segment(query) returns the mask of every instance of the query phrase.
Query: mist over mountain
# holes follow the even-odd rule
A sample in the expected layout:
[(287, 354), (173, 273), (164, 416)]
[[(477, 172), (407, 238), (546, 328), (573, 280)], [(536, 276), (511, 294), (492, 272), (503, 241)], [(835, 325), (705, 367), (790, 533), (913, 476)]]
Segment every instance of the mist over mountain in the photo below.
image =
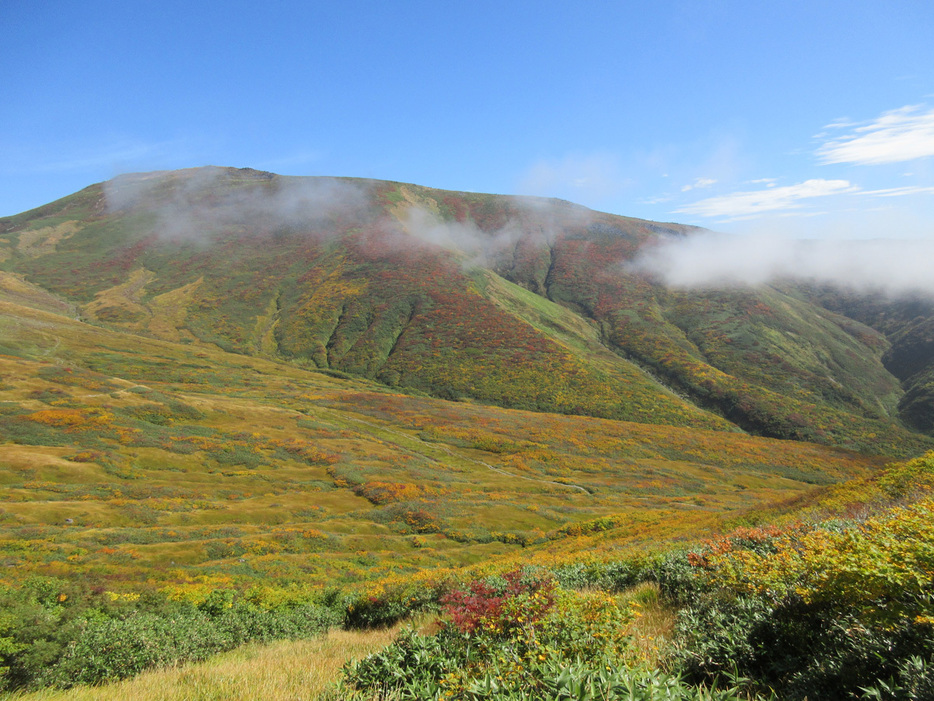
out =
[[(198, 242), (209, 240), (212, 234), (226, 228), (246, 226), (264, 231), (301, 229), (306, 236), (332, 237), (338, 233), (342, 223), (351, 222), (360, 225), (381, 221), (383, 245), (393, 234), (413, 237), (419, 241), (465, 255), (467, 264), (482, 266), (515, 247), (520, 239), (548, 244), (553, 242), (563, 228), (573, 225), (585, 225), (594, 215), (584, 207), (561, 201), (530, 197), (511, 197), (512, 213), (495, 230), (483, 230), (474, 222), (445, 219), (433, 201), (427, 200), (400, 208), (388, 219), (384, 213), (368, 209), (368, 201), (379, 183), (358, 179), (317, 177), (311, 178), (277, 176), (243, 168), (237, 173), (253, 185), (265, 182), (265, 187), (246, 187), (232, 183), (230, 169), (208, 167), (177, 172), (160, 172), (124, 175), (103, 183), (107, 211), (116, 214), (135, 211), (152, 213), (158, 218), (157, 234), (169, 240)], [(395, 243), (402, 247), (413, 244), (396, 238)]]
[(251, 172), (253, 183), (266, 183), (267, 187), (247, 188), (232, 186), (227, 168), (207, 167), (178, 172), (162, 172), (123, 175), (103, 184), (107, 211), (116, 214), (135, 211), (150, 212), (158, 218), (157, 234), (170, 240), (196, 241), (209, 239), (212, 232), (231, 226), (260, 227), (271, 230), (286, 227), (320, 227), (335, 216), (359, 212), (366, 198), (365, 189), (360, 185), (336, 178), (282, 178), (258, 171)]
[(932, 311), (911, 301), (933, 289), (923, 270), (928, 248), (923, 242), (806, 242), (721, 236), (691, 227), (651, 222), (597, 212), (564, 201), (444, 191), (410, 184), (361, 179), (284, 177), (250, 169), (208, 168), (122, 176), (31, 212), (0, 220), (1, 267), (74, 306), (84, 319), (117, 330), (356, 375), (405, 391), (508, 407), (658, 424), (732, 430), (889, 454), (915, 453), (931, 439), (917, 432), (934, 428), (934, 388), (928, 378), (934, 365), (925, 334)]
[(733, 235), (702, 232), (685, 237), (661, 239), (656, 245), (644, 249), (631, 263), (632, 269), (658, 276), (665, 284), (677, 287), (693, 288), (765, 285), (789, 280), (832, 285), (861, 294), (883, 294), (892, 297), (907, 297), (918, 295), (934, 298), (934, 277), (930, 272), (929, 261), (934, 259), (934, 241), (926, 239), (822, 240), (801, 240), (773, 235)]

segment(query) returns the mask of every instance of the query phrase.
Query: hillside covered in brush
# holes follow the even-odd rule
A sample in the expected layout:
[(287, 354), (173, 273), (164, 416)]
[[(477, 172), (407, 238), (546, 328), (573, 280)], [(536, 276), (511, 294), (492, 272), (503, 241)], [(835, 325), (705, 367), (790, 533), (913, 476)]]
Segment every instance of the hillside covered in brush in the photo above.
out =
[(639, 546), (716, 528), (723, 519), (770, 501), (793, 499), (820, 485), (870, 474), (894, 458), (920, 454), (934, 443), (927, 433), (925, 309), (920, 302), (892, 302), (800, 287), (693, 291), (669, 289), (632, 268), (632, 257), (664, 236), (689, 236), (690, 229), (597, 213), (564, 202), (447, 192), (391, 182), (283, 177), (254, 171), (215, 168), (122, 177), (0, 222), (0, 496), (0, 555), (10, 571), (155, 582), (227, 576), (245, 582), (272, 576), (319, 584), (356, 581), (509, 555), (526, 546), (573, 552), (576, 537), (609, 532), (607, 543)]
[[(0, 604), (0, 689), (96, 684), (255, 642), (311, 637), (336, 624), (362, 629), (440, 610), (448, 617), (436, 635), (405, 634), (376, 656), (346, 669), (337, 698), (376, 698), (388, 691), (425, 699), (449, 689), (463, 698), (517, 698), (534, 687), (542, 696), (610, 689), (622, 698), (635, 683), (651, 698), (747, 698), (775, 687), (791, 698), (849, 698), (863, 687), (883, 698), (930, 687), (930, 477), (934, 443), (934, 303), (787, 282), (759, 288), (675, 289), (640, 270), (639, 254), (697, 230), (599, 213), (561, 201), (449, 192), (400, 183), (336, 178), (288, 178), (250, 170), (209, 168), (125, 176), (0, 222)], [(729, 666), (752, 683), (734, 691), (697, 688), (723, 682)]]
[[(54, 299), (75, 318), (113, 330), (365, 378), (400, 391), (519, 409), (785, 438), (886, 455), (915, 455), (931, 445), (932, 406), (929, 304), (861, 299), (838, 292), (792, 286), (717, 290), (669, 289), (629, 265), (638, 252), (665, 238), (690, 236), (690, 228), (599, 213), (561, 201), (450, 192), (384, 181), (282, 177), (252, 170), (206, 169), (124, 176), (21, 215), (0, 220), (0, 264), (10, 287), (14, 282)], [(106, 352), (87, 361), (86, 369), (108, 375), (119, 370)]]

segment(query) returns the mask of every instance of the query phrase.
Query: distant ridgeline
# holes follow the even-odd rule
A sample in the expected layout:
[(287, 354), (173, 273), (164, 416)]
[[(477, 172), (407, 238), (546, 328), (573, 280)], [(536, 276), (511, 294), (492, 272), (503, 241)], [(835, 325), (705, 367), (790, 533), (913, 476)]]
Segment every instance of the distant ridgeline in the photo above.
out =
[[(665, 245), (696, 241), (703, 231), (595, 212), (564, 201), (451, 192), (400, 183), (342, 178), (291, 178), (245, 169), (205, 168), (124, 176), (0, 222), (0, 599), (0, 688), (94, 683), (209, 655), (243, 643), (311, 636), (338, 622), (366, 627), (445, 607), (458, 626), (436, 636), (409, 635), (344, 676), (352, 694), (383, 693), (386, 677), (478, 694), (506, 680), (520, 696), (533, 686), (550, 699), (598, 678), (621, 694), (635, 683), (673, 698), (752, 698), (744, 691), (710, 694), (652, 670), (632, 672), (632, 654), (648, 664), (664, 655), (691, 681), (708, 685), (734, 673), (797, 698), (849, 698), (861, 688), (876, 698), (923, 698), (931, 687), (930, 488), (934, 449), (934, 302), (783, 281), (758, 287), (682, 288), (665, 285), (640, 262)], [(668, 622), (675, 648), (656, 645), (652, 618)], [(519, 640), (533, 644), (521, 665), (499, 660)], [(438, 663), (395, 674), (427, 649)], [(465, 664), (482, 647), (496, 659)]]
[(598, 213), (563, 201), (452, 192), (392, 182), (338, 178), (292, 178), (247, 169), (203, 168), (124, 176), (0, 222), (0, 266), (95, 324), (177, 342), (209, 345), (238, 353), (297, 362), (372, 379), (399, 390), (531, 410), (753, 433), (892, 455), (913, 455), (933, 444), (928, 436), (934, 427), (934, 310), (930, 302), (889, 300), (795, 286), (690, 290), (668, 288), (626, 264), (639, 252), (663, 239), (691, 236), (692, 228)]

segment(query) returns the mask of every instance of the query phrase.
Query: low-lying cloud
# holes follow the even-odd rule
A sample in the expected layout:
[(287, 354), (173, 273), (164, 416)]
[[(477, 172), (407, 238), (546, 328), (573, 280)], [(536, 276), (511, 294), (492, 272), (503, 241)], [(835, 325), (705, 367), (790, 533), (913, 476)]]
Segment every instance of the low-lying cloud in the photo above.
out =
[(934, 275), (930, 266), (934, 258), (934, 240), (797, 240), (775, 236), (742, 236), (705, 232), (681, 238), (672, 238), (642, 252), (629, 266), (631, 270), (647, 273), (674, 287), (704, 288), (752, 286), (790, 280), (834, 285), (862, 293), (881, 293), (893, 296), (916, 295), (934, 295)]
[(357, 244), (375, 251), (408, 250), (414, 242), (457, 252), (466, 267), (491, 265), (505, 256), (511, 256), (520, 241), (551, 245), (562, 231), (587, 225), (594, 214), (587, 208), (564, 201), (530, 197), (515, 197), (503, 205), (509, 216), (494, 229), (482, 229), (470, 220), (462, 222), (446, 220), (425, 206), (411, 205), (395, 211), (394, 218), (373, 201), (373, 194), (366, 185), (335, 178), (288, 178), (265, 173), (213, 167), (181, 171), (135, 174), (118, 177), (104, 184), (109, 211), (147, 211), (156, 215), (155, 232), (164, 240), (207, 244), (219, 233), (246, 231), (275, 232), (285, 227), (295, 232), (325, 239), (352, 228), (360, 229)]
[(458, 251), (473, 259), (483, 259), (493, 256), (509, 247), (513, 247), (522, 235), (522, 231), (516, 222), (509, 222), (505, 227), (493, 232), (485, 232), (471, 222), (445, 221), (430, 211), (421, 207), (413, 206), (407, 210), (402, 219), (402, 224), (407, 232), (423, 242), (452, 251)]
[(365, 210), (367, 196), (363, 188), (352, 183), (335, 178), (284, 178), (252, 171), (241, 174), (237, 170), (211, 167), (182, 171), (124, 175), (105, 183), (105, 194), (109, 211), (141, 209), (155, 213), (157, 217), (157, 233), (164, 239), (191, 241), (207, 241), (213, 232), (224, 229), (250, 227), (271, 231), (284, 227), (315, 228), (317, 224), (338, 216), (348, 218)]
[(521, 240), (536, 245), (552, 245), (561, 232), (571, 228), (586, 226), (592, 217), (592, 212), (584, 207), (565, 202), (536, 198), (516, 197), (512, 201), (514, 212), (503, 225), (493, 230), (483, 230), (472, 222), (446, 221), (425, 208), (414, 206), (408, 209), (402, 219), (402, 223), (407, 233), (423, 242), (463, 254), (466, 266), (488, 266), (493, 264), (505, 254), (511, 254)]

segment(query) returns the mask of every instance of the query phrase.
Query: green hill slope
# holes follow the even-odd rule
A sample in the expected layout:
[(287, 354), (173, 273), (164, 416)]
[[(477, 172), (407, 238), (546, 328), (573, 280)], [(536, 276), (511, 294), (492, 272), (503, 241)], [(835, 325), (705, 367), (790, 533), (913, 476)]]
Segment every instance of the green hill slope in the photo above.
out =
[[(845, 549), (848, 530), (869, 532), (894, 503), (928, 487), (931, 456), (884, 470), (893, 457), (930, 449), (930, 305), (788, 286), (743, 290), (674, 291), (631, 269), (630, 260), (661, 236), (690, 236), (690, 229), (597, 213), (563, 202), (444, 191), (397, 183), (327, 178), (285, 178), (257, 171), (214, 168), (122, 177), (0, 223), (0, 595), (15, 612), (0, 622), (0, 657), (31, 667), (14, 673), (38, 686), (56, 658), (74, 665), (76, 630), (130, 629), (154, 610), (172, 633), (176, 614), (242, 627), (240, 640), (267, 638), (260, 621), (296, 621), (310, 603), (338, 608), (348, 624), (373, 624), (436, 605), (446, 587), (529, 563), (543, 565), (567, 586), (626, 587), (646, 577), (659, 612), (659, 590), (688, 615), (718, 614), (724, 584), (712, 568), (709, 601), (693, 571), (723, 556), (784, 552), (801, 558), (796, 518), (836, 519), (808, 531)], [(744, 528), (701, 551), (646, 560), (645, 553), (719, 534), (729, 526), (784, 522), (782, 529)], [(930, 629), (928, 603), (911, 611), (909, 634)], [(801, 623), (793, 590), (773, 621)], [(813, 650), (831, 628), (817, 608)], [(905, 530), (912, 554), (927, 542)], [(680, 632), (718, 630), (708, 620)], [(892, 627), (872, 628), (887, 645)], [(710, 669), (683, 668), (710, 682)], [(567, 593), (582, 606), (594, 595)], [(334, 612), (303, 630), (320, 630)]]
[[(526, 545), (557, 543), (594, 523), (630, 524), (624, 539), (637, 542), (711, 527), (723, 514), (754, 507), (759, 501), (794, 497), (814, 486), (872, 472), (884, 461), (812, 444), (752, 437), (733, 432), (521, 411), (401, 394), (368, 381), (339, 378), (286, 363), (231, 353), (202, 345), (167, 342), (80, 322), (60, 314), (7, 301), (0, 292), (0, 462), (2, 466), (0, 533), (0, 577), (31, 572), (125, 583), (187, 581), (199, 577), (246, 582), (266, 578), (331, 584), (504, 556)], [(540, 323), (563, 316), (543, 302)], [(512, 291), (520, 304), (527, 293)]]
[(794, 292), (775, 289), (688, 292), (672, 290), (626, 267), (629, 259), (663, 235), (690, 235), (690, 229), (601, 214), (563, 202), (444, 191), (390, 182), (326, 178), (287, 178), (250, 170), (211, 168), (121, 177), (39, 209), (0, 221), (0, 267), (71, 305), (88, 321), (161, 339), (345, 372), (408, 391), (515, 408), (669, 425), (734, 430), (892, 455), (914, 455), (933, 444), (929, 437), (907, 430), (928, 428), (925, 375), (901, 375), (890, 344), (901, 328), (881, 332)]

